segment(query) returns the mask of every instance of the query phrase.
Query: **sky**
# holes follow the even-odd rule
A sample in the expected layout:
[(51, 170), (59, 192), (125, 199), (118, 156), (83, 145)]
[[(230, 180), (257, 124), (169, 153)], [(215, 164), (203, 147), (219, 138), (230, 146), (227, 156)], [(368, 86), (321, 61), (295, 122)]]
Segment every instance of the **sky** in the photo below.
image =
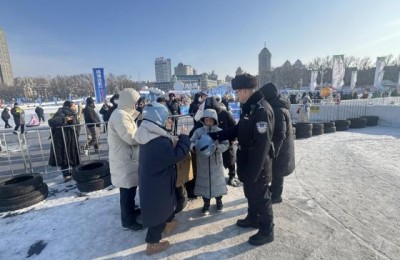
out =
[(133, 80), (155, 80), (154, 60), (158, 57), (170, 58), (174, 67), (180, 62), (193, 66), (199, 73), (215, 71), (222, 79), (227, 75), (233, 75), (239, 66), (249, 73), (258, 74), (258, 55), (265, 44), (272, 54), (272, 67), (280, 66), (287, 60), (293, 62), (299, 59), (305, 64), (317, 57), (340, 54), (362, 57), (369, 56), (374, 60), (379, 56), (400, 55), (400, 0), (340, 0), (332, 1), (310, 0), (305, 1), (285, 0), (278, 1), (262, 0), (243, 1), (235, 0), (169, 0), (148, 0), (144, 1), (126, 0), (34, 0), (2, 0), (0, 4), (0, 26), (6, 34), (14, 76), (43, 76), (68, 75), (91, 72), (91, 68), (104, 67), (106, 73), (130, 75)]

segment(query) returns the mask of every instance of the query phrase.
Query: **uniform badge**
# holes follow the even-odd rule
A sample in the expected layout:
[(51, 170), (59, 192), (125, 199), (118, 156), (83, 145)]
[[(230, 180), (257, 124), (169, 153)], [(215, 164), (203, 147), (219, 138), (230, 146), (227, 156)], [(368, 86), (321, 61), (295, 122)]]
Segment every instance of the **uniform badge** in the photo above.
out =
[(261, 122), (257, 122), (256, 125), (257, 129), (260, 134), (263, 134), (267, 132), (267, 128), (268, 126), (267, 122), (263, 121), (259, 121)]

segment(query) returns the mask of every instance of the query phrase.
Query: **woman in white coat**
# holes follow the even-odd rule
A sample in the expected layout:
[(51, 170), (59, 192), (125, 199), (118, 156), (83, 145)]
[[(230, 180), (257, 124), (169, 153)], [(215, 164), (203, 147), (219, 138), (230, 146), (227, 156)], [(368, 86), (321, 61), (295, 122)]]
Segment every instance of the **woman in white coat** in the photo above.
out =
[(135, 120), (139, 113), (135, 110), (135, 106), (140, 96), (138, 92), (132, 88), (125, 88), (120, 94), (118, 108), (112, 114), (108, 122), (108, 134), (109, 156), (111, 177), (113, 185), (120, 188), (120, 196), (121, 218), (122, 226), (124, 229), (137, 231), (142, 229), (142, 225), (135, 220), (140, 214), (140, 209), (135, 208), (135, 200), (138, 183), (139, 146), (134, 139), (137, 130), (137, 126)]
[(310, 109), (312, 102), (310, 98), (306, 92), (304, 92), (299, 102), (299, 105), (297, 113), (299, 114), (299, 122), (309, 123), (310, 112)]

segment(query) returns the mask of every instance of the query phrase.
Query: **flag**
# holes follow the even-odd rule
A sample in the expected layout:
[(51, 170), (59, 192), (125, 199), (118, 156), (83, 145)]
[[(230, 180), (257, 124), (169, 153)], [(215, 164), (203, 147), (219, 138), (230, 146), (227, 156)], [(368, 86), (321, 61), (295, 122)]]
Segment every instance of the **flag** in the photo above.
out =
[(105, 79), (104, 74), (104, 68), (93, 68), (94, 86), (94, 91), (96, 98), (96, 103), (101, 103), (106, 98), (107, 92)]
[(317, 84), (316, 82), (317, 80), (318, 71), (312, 71), (311, 74), (310, 87), (310, 91), (314, 91)]
[(352, 71), (351, 77), (351, 81), (350, 88), (353, 89), (354, 89), (357, 81), (357, 71)]
[(382, 87), (382, 81), (384, 73), (385, 61), (385, 57), (377, 57), (375, 74), (374, 79), (374, 87), (377, 89), (381, 89)]
[(332, 85), (333, 89), (340, 91), (341, 87), (345, 84), (344, 83), (343, 79), (345, 74), (344, 55), (334, 55), (333, 58), (332, 78)]

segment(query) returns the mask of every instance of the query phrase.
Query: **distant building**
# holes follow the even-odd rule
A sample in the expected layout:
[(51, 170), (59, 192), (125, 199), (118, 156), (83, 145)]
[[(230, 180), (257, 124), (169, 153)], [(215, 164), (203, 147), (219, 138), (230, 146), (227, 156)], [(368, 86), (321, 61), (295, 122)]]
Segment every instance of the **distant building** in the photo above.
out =
[(5, 85), (8, 86), (12, 86), (13, 84), (13, 76), (11, 64), (9, 54), (6, 38), (4, 31), (0, 28), (0, 83)]
[(203, 73), (199, 75), (184, 75), (178, 76), (176, 75), (172, 76), (172, 85), (178, 81), (185, 85), (194, 85), (198, 86), (201, 90), (207, 90), (214, 87), (218, 86), (220, 82), (217, 75), (213, 71), (211, 74)]
[(225, 82), (231, 83), (231, 80), (234, 78), (228, 75), (226, 75), (225, 80)]
[(237, 77), (237, 75), (241, 75), (244, 74), (244, 70), (240, 67), (238, 67), (235, 74)]
[(267, 83), (271, 82), (272, 81), (273, 73), (271, 66), (271, 60), (272, 56), (269, 50), (265, 47), (264, 47), (259, 54), (258, 58), (259, 62), (258, 87), (259, 86), (260, 87)]
[(176, 77), (177, 76), (181, 76), (196, 75), (197, 73), (197, 72), (193, 67), (189, 65), (184, 65), (181, 61), (174, 69)]
[(165, 59), (162, 57), (155, 59), (155, 68), (156, 78), (156, 82), (170, 82), (171, 78), (171, 60), (169, 59)]

